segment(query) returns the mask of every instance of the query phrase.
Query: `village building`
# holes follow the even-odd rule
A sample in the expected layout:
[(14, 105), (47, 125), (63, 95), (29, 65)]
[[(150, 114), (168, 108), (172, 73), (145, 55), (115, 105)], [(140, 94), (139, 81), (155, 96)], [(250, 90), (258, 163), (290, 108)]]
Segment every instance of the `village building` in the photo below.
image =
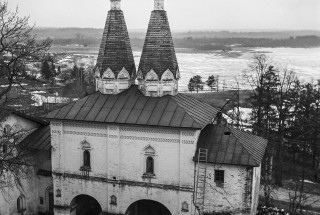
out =
[[(167, 14), (164, 8), (164, 0), (156, 0), (151, 16), (139, 66), (136, 72), (132, 51), (123, 13), (121, 7), (120, 0), (111, 0), (111, 9), (108, 14), (95, 70), (96, 86), (97, 92), (49, 113), (43, 118), (51, 124), (35, 126), (36, 130), (25, 139), (26, 145), (44, 153), (51, 149), (51, 164), (41, 168), (39, 179), (43, 185), (37, 187), (37, 194), (21, 193), (14, 197), (19, 201), (20, 195), (35, 202), (27, 201), (23, 215), (54, 211), (54, 215), (82, 215), (117, 214), (136, 215), (140, 214), (171, 215), (189, 215), (216, 212), (229, 212), (233, 214), (255, 214), (259, 195), (261, 161), (267, 144), (266, 140), (227, 125), (220, 112), (214, 107), (183, 94), (178, 94), (179, 68), (172, 40)], [(48, 207), (40, 207), (42, 197)], [(39, 166), (33, 174), (39, 175)], [(1, 215), (10, 213), (0, 211)], [(134, 85), (137, 78), (139, 85)], [(45, 190), (49, 189), (48, 198)]]

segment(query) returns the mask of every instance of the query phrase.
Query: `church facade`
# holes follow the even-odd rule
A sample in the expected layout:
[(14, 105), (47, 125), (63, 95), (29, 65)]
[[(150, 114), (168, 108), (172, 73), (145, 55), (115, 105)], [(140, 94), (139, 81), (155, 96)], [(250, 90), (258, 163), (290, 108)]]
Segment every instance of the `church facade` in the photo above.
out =
[(164, 11), (164, 0), (155, 0), (155, 7), (151, 15), (138, 70), (136, 71), (126, 25), (119, 0), (111, 0), (111, 8), (109, 12), (100, 48), (95, 72), (97, 92), (80, 100), (47, 114), (46, 118), (50, 120), (52, 152), (52, 171), (55, 194), (55, 214), (79, 214), (84, 211), (90, 214), (104, 213), (109, 214), (192, 214), (219, 211), (229, 211), (233, 213), (254, 214), (258, 199), (261, 161), (266, 144), (265, 140), (237, 131), (216, 119), (218, 112), (215, 108), (184, 95), (178, 93), (179, 70), (166, 11)]
[[(108, 14), (95, 70), (96, 86), (97, 92), (49, 113), (43, 118), (51, 123), (45, 129), (50, 138), (51, 149), (51, 172), (53, 188), (53, 209), (55, 215), (81, 215), (117, 214), (136, 215), (140, 214), (171, 215), (189, 215), (216, 212), (229, 212), (233, 214), (255, 214), (259, 196), (260, 174), (261, 162), (267, 143), (264, 139), (233, 128), (225, 123), (219, 111), (213, 107), (183, 94), (178, 94), (178, 83), (180, 74), (166, 11), (164, 9), (164, 0), (155, 0), (139, 65), (136, 70), (126, 24), (119, 0), (111, 0), (111, 8)], [(35, 214), (26, 209), (24, 215)]]

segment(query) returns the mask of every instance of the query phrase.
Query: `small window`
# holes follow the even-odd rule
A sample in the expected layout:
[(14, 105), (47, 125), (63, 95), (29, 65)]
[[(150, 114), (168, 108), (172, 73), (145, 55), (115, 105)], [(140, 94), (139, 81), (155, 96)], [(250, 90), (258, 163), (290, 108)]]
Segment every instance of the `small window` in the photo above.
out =
[(185, 200), (182, 204), (182, 208), (181, 211), (184, 212), (189, 212), (188, 204)]
[(43, 205), (44, 203), (44, 198), (43, 197), (39, 197), (40, 205)]
[(224, 131), (224, 135), (230, 135), (232, 133), (229, 131), (225, 132)]
[(83, 166), (86, 167), (90, 168), (90, 152), (87, 150), (86, 149), (83, 153)]
[(146, 162), (146, 173), (150, 174), (154, 174), (154, 160), (152, 156), (148, 156)]
[(17, 207), (18, 213), (21, 213), (26, 210), (26, 206), (25, 197), (24, 195), (20, 195), (18, 199), (17, 200)]
[(117, 205), (117, 200), (116, 196), (112, 195), (110, 199), (110, 204), (113, 205)]
[(215, 182), (218, 183), (224, 183), (224, 170), (215, 170)]

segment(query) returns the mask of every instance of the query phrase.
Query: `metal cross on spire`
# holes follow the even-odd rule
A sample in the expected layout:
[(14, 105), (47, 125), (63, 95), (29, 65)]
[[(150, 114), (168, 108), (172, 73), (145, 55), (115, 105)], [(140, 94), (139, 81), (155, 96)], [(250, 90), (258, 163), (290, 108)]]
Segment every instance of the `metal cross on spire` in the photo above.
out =
[(164, 0), (154, 0), (154, 10), (164, 10)]
[(111, 6), (111, 10), (121, 10), (121, 0), (110, 0)]

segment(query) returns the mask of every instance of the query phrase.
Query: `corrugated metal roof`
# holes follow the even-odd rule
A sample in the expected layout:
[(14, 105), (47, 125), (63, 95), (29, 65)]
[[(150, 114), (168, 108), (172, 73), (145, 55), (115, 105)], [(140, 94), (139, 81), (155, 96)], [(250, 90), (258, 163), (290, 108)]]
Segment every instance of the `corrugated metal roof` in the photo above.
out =
[(178, 70), (178, 64), (176, 56), (172, 38), (168, 20), (166, 11), (162, 10), (154, 10), (151, 14), (146, 37), (143, 48), (139, 65), (139, 69), (142, 73), (144, 79), (148, 72), (152, 69), (155, 71), (159, 79), (161, 79), (163, 73), (168, 69), (172, 72), (176, 79), (176, 73)]
[(147, 97), (142, 94), (136, 85), (132, 85), (130, 88), (117, 95), (105, 95), (98, 92), (49, 113), (45, 116), (47, 119), (68, 120), (98, 122), (155, 126), (188, 128), (201, 129), (212, 121), (218, 111), (210, 105), (201, 102), (188, 96), (180, 94), (173, 96), (168, 95), (161, 97)]
[(197, 145), (197, 149), (196, 153), (195, 160), (197, 160), (197, 155), (199, 147), (200, 148), (208, 149), (208, 162), (213, 163), (224, 164), (228, 164), (250, 166), (260, 166), (267, 144), (267, 140), (224, 124), (209, 124), (201, 131)]
[(50, 125), (45, 125), (47, 126), (43, 126), (37, 129), (24, 139), (21, 144), (23, 144), (23, 147), (26, 147), (30, 149), (43, 150), (49, 150), (51, 147), (51, 142)]

